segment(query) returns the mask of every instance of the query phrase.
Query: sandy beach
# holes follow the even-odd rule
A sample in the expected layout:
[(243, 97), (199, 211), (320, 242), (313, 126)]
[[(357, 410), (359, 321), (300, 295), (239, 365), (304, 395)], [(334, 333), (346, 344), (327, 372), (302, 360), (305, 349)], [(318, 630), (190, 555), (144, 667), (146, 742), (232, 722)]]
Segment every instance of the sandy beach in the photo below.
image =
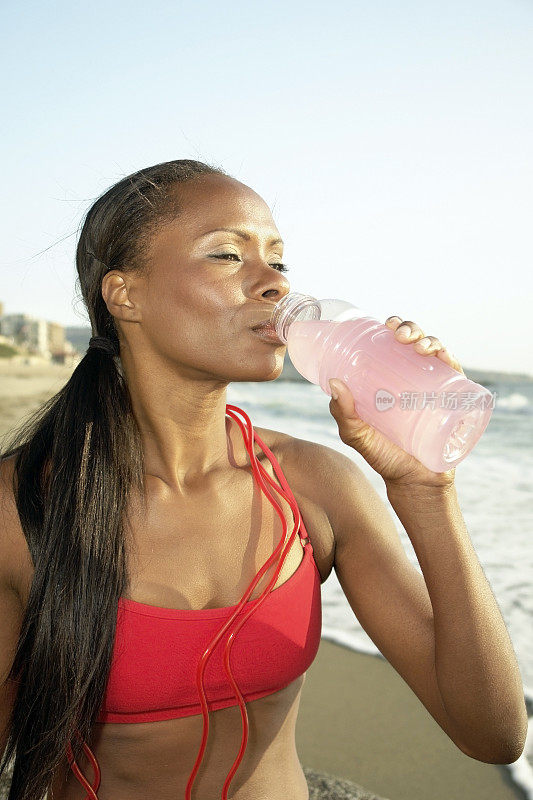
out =
[[(359, 653), (322, 639), (318, 655), (308, 671), (302, 694), (296, 732), (297, 750), (310, 785), (310, 800), (329, 797), (333, 800), (380, 797), (395, 800), (503, 800), (525, 797), (511, 784), (506, 767), (476, 761), (463, 754), (445, 734), (404, 681), (386, 661), (376, 656)], [(74, 369), (61, 365), (12, 363), (0, 358), (0, 444), (4, 444), (5, 434), (61, 387)], [(334, 777), (321, 778), (316, 772), (348, 780), (369, 790), (366, 795), (338, 784), (336, 790)], [(315, 789), (320, 784), (331, 789)]]
[(316, 659), (308, 670), (303, 688), (296, 730), (297, 749), (302, 765), (351, 780), (379, 796), (395, 800), (506, 800), (525, 797), (511, 784), (506, 767), (477, 761), (463, 754), (442, 730), (409, 687), (387, 661), (377, 656), (359, 653), (322, 639)]
[(4, 435), (17, 425), (63, 386), (73, 371), (74, 367), (51, 363), (31, 357), (32, 363), (26, 364), (22, 358), (15, 360), (0, 358), (0, 447), (4, 445)]

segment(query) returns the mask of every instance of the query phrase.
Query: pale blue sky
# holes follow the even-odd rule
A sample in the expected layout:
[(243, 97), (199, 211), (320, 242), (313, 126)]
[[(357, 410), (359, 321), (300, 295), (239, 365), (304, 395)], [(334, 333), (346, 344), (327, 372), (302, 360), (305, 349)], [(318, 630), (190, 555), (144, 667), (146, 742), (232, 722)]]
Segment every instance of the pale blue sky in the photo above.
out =
[(533, 373), (531, 308), (533, 293), (533, 3), (522, 0), (373, 1), (289, 2), (168, 2), (16, 3), (11, 0), (0, 11), (3, 132), (3, 213), (1, 218), (0, 295), (7, 313), (26, 312), (68, 325), (88, 323), (82, 303), (74, 299), (76, 227), (92, 199), (122, 177), (142, 167), (176, 158), (194, 158), (218, 164), (266, 198), (284, 241), (291, 288), (321, 298), (338, 296), (385, 318), (392, 313), (417, 321), (427, 334), (439, 336), (465, 366)]

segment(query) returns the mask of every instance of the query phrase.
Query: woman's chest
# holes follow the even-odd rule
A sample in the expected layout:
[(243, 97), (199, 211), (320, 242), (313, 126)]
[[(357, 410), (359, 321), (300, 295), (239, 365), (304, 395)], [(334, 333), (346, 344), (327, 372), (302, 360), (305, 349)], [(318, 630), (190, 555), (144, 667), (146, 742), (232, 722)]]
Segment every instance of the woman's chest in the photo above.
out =
[[(228, 607), (237, 604), (254, 577), (282, 540), (288, 541), (299, 513), (305, 525), (295, 535), (273, 588), (278, 588), (296, 572), (304, 555), (301, 539), (310, 538), (316, 565), (323, 583), (331, 571), (333, 556), (331, 529), (324, 511), (314, 505), (304, 482), (296, 479), (289, 450), (276, 447), (274, 432), (263, 432), (261, 438), (273, 453), (293, 494), (287, 498), (273, 487), (282, 488), (270, 461), (262, 454), (258, 457), (261, 478), (271, 500), (261, 488), (251, 469), (241, 468), (183, 500), (153, 493), (140, 513), (138, 504), (129, 510), (129, 585), (125, 596), (139, 602), (172, 609), (193, 610)], [(272, 576), (277, 564), (277, 559), (257, 584), (249, 599), (258, 597)], [(297, 490), (292, 490), (291, 482), (299, 485)]]
[[(237, 603), (260, 568), (270, 556), (283, 535), (283, 524), (287, 526), (286, 539), (292, 532), (295, 515), (292, 506), (271, 484), (280, 488), (280, 482), (268, 458), (256, 447), (256, 455), (265, 472), (262, 479), (275, 502), (270, 502), (260, 488), (250, 466), (206, 489), (184, 502), (173, 501), (154, 493), (144, 507), (132, 500), (129, 507), (126, 542), (129, 582), (125, 596), (137, 601), (167, 608), (190, 610), (231, 606)], [(330, 574), (334, 559), (334, 543), (333, 534), (325, 511), (313, 501), (313, 490), (309, 477), (303, 474), (296, 458), (290, 458), (292, 437), (265, 428), (255, 428), (262, 440), (273, 453), (292, 492), (313, 547), (313, 557), (323, 583)], [(25, 538), (21, 533), (20, 571), (16, 579), (22, 606), (26, 607), (33, 578), (34, 569)], [(303, 558), (303, 549), (299, 534), (295, 536), (273, 588), (278, 588), (294, 574)], [(260, 595), (276, 568), (275, 563), (261, 579), (250, 596), (252, 600)]]

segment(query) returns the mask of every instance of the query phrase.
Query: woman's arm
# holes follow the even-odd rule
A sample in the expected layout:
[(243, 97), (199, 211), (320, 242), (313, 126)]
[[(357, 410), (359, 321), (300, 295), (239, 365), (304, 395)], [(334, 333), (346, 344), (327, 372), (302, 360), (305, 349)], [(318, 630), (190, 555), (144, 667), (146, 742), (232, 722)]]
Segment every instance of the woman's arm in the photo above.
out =
[(404, 491), (387, 486), (388, 497), (413, 544), (423, 575), (410, 563), (389, 510), (355, 461), (330, 447), (294, 438), (291, 446), (300, 469), (305, 472), (314, 499), (325, 510), (335, 537), (335, 569), (337, 578), (358, 621), (386, 659), (403, 678), (451, 740), (468, 756), (489, 763), (513, 763), (523, 751), (528, 724), (520, 673), (509, 637), (496, 603), (473, 548), (452, 487), (447, 493)]
[[(413, 544), (423, 575), (415, 578), (400, 554), (384, 508), (365, 515), (366, 503), (378, 505), (370, 485), (357, 492), (357, 485), (362, 482), (355, 465), (342, 472), (339, 463), (336, 478), (344, 484), (342, 506), (332, 511), (336, 519), (335, 539), (340, 541), (336, 563), (339, 579), (356, 614), (361, 606), (386, 650), (378, 643), (383, 654), (405, 678), (443, 728), (466, 754), (484, 762), (513, 763), (523, 751), (527, 730), (527, 715), (520, 672), (506, 627), (471, 542), (457, 500), (454, 468), (436, 474), (360, 417), (348, 386), (341, 380), (331, 381), (330, 412), (338, 424), (341, 441), (357, 450), (385, 482), (389, 500)], [(424, 333), (415, 322), (392, 316), (385, 323), (394, 333), (395, 340), (428, 358), (438, 358), (464, 375), (461, 365), (436, 336), (425, 337), (430, 346), (423, 349)], [(364, 570), (371, 573), (382, 594), (381, 609), (372, 611), (372, 586), (364, 583)], [(384, 600), (387, 578), (392, 584), (394, 601), (407, 607), (407, 620), (397, 608), (388, 608)], [(365, 589), (356, 586), (361, 577)], [(366, 523), (360, 531), (361, 518)]]
[(461, 728), (464, 738), (483, 761), (510, 763), (516, 760), (523, 750), (527, 731), (527, 716), (521, 676), (511, 641), (498, 606), (474, 549), (458, 503), (455, 484), (442, 488), (412, 487), (408, 489), (386, 484), (388, 499), (410, 538), (425, 579), (433, 610), (435, 674), (441, 696), (448, 715)]

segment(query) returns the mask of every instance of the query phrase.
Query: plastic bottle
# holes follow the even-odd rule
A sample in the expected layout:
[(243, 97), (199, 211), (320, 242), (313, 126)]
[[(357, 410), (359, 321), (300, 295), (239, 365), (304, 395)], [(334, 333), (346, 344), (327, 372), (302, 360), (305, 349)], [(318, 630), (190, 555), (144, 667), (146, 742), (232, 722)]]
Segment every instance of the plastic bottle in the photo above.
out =
[(273, 309), (271, 321), (281, 341), (286, 344), (291, 361), (301, 375), (330, 395), (329, 378), (338, 378), (347, 384), (354, 398), (358, 415), (433, 472), (442, 472), (453, 468), (468, 455), (487, 427), (493, 410), (493, 397), (490, 391), (438, 359), (417, 353), (411, 345), (397, 342), (394, 331), (361, 309), (343, 300), (331, 299), (319, 300), (311, 296), (292, 292), (285, 296)]

